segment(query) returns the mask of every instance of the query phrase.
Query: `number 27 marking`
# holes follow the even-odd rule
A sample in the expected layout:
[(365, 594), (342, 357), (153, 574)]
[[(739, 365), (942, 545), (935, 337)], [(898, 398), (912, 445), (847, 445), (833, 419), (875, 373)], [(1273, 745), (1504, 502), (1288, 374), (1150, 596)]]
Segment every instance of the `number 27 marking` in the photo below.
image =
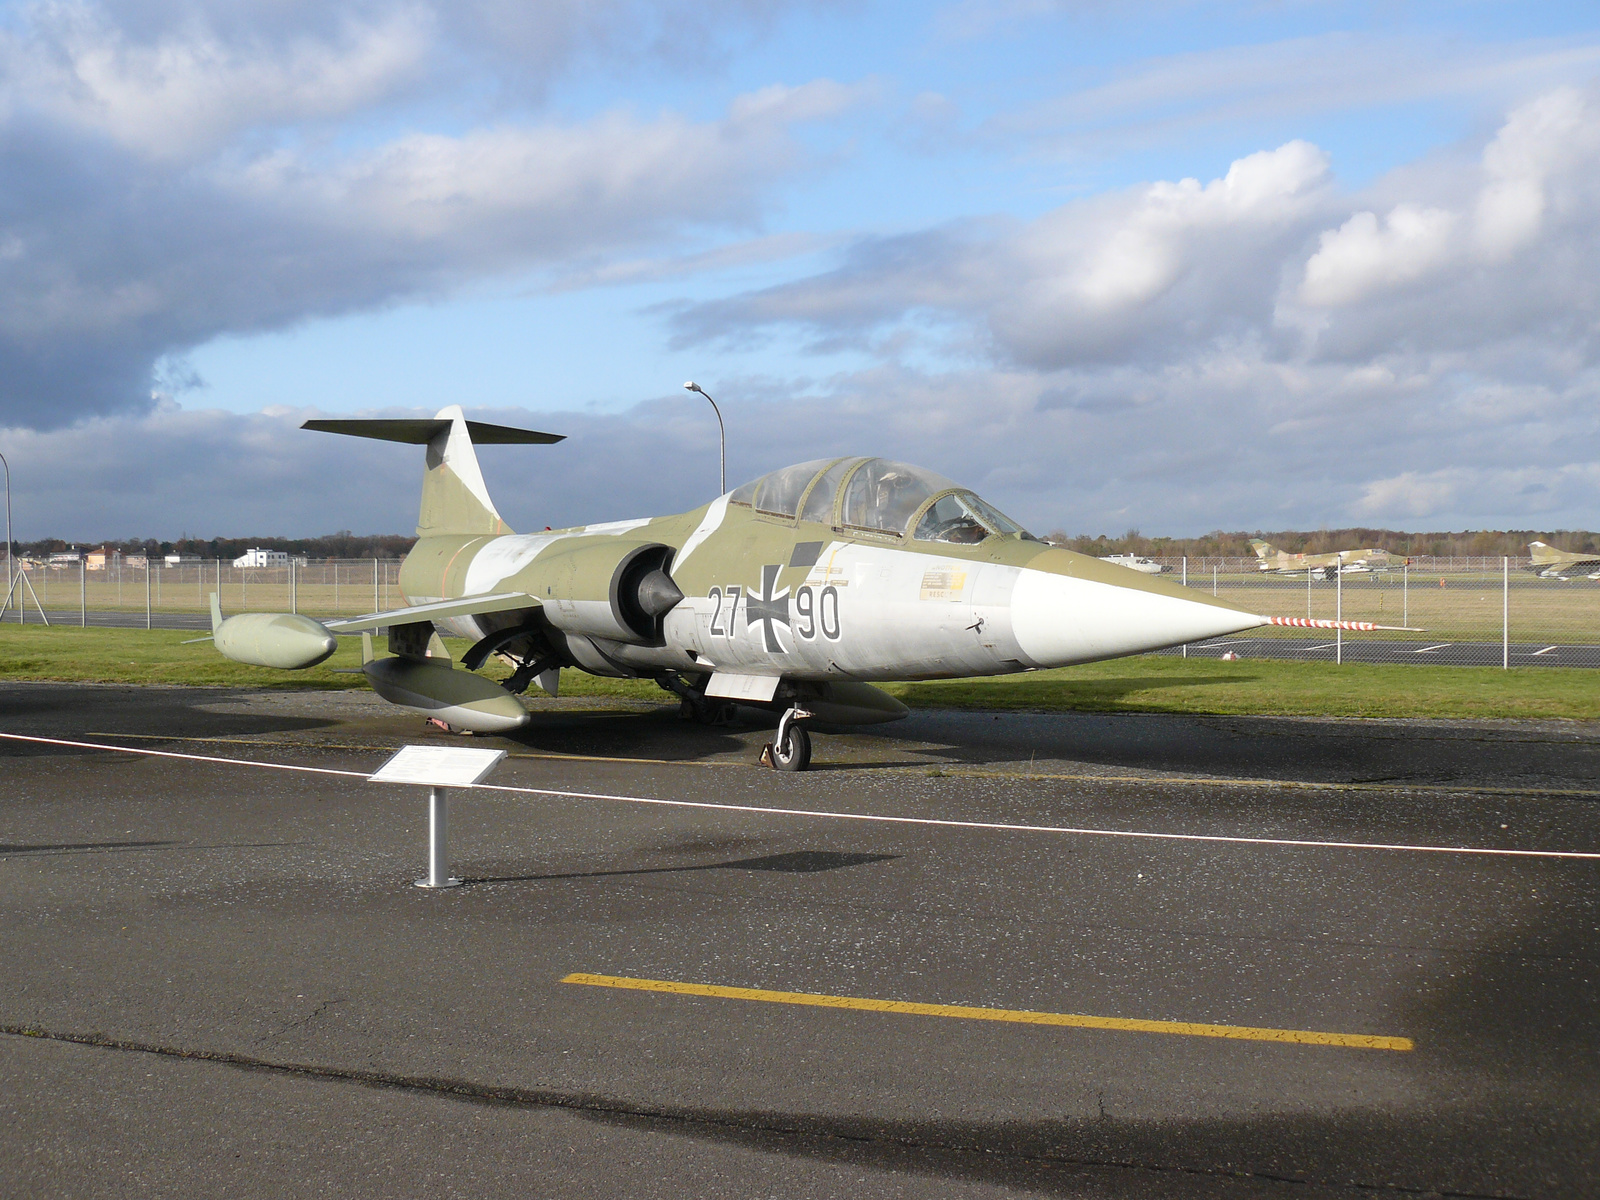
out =
[[(707, 597), (715, 602), (715, 608), (710, 622), (709, 633), (714, 636), (732, 637), (735, 631), (735, 621), (742, 588), (734, 584), (725, 590), (715, 586), (709, 589)], [(727, 602), (727, 622), (723, 624), (723, 603), (725, 594)]]

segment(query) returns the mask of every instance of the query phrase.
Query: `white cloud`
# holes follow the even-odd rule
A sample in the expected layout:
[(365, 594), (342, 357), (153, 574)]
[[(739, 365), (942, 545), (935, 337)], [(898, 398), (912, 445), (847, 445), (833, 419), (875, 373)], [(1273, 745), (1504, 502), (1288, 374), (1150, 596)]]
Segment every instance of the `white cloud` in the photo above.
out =
[(214, 152), (242, 130), (284, 122), (338, 116), (372, 103), (417, 78), (434, 43), (431, 14), (419, 5), (398, 5), (370, 20), (346, 15), (333, 37), (297, 36), (276, 44), (260, 37), (226, 41), (197, 16), (144, 42), (129, 36), (102, 8), (72, 2), (38, 7), (27, 27), (0, 35), (0, 67), (5, 79), (0, 98), (12, 119), (33, 114), (60, 126), (103, 135), (129, 151), (158, 158), (185, 159)]
[(1400, 203), (1381, 220), (1370, 210), (1356, 213), (1337, 230), (1322, 233), (1318, 250), (1307, 262), (1298, 297), (1304, 303), (1315, 306), (1338, 306), (1358, 301), (1378, 289), (1412, 283), (1447, 260), (1457, 215), (1439, 208)]
[[(867, 399), (865, 376), (837, 383), (835, 395), (875, 409), (885, 430), (898, 403), (933, 430), (961, 429), (961, 451), (974, 465), (937, 464), (955, 477), (1030, 482), (995, 498), (1031, 520), (1104, 530), (1135, 510), (1146, 528), (1313, 526), (1355, 520), (1592, 525), (1600, 489), (1600, 425), (1600, 104), (1595, 93), (1560, 90), (1513, 108), (1486, 146), (1384, 179), (1363, 195), (1340, 191), (1318, 149), (1300, 142), (1241, 159), (1215, 180), (1164, 182), (1070, 203), (1030, 223), (974, 223), (855, 245), (835, 271), (681, 310), (674, 318), (683, 341), (803, 330), (824, 346), (848, 339), (893, 361), (949, 364), (940, 382), (922, 371), (874, 376), (885, 397)], [(1482, 216), (1508, 185), (1538, 188), (1538, 219)], [(933, 436), (907, 448), (925, 458), (950, 451)]]
[(1331, 32), (1270, 42), (1185, 52), (1145, 60), (1117, 77), (984, 121), (981, 136), (1029, 145), (1039, 152), (1066, 155), (1190, 137), (1198, 129), (1279, 122), (1285, 117), (1348, 111), (1454, 96), (1469, 96), (1488, 104), (1508, 103), (1527, 94), (1591, 78), (1600, 64), (1600, 44), (1592, 36), (1476, 44), (1459, 39)]

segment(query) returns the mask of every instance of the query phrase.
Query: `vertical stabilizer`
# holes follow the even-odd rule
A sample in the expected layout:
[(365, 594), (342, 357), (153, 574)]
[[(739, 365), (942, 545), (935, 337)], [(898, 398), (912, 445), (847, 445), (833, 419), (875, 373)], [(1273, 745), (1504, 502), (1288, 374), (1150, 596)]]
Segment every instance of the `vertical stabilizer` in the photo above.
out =
[(426, 446), (426, 467), (417, 532), (419, 537), (446, 535), (497, 535), (511, 532), (494, 507), (484, 483), (473, 444), (551, 444), (565, 440), (559, 435), (466, 420), (459, 405), (445, 406), (433, 419), (317, 419), (304, 422), (302, 428), (351, 436)]
[(439, 410), (435, 420), (448, 421), (450, 426), (433, 435), (427, 443), (426, 466), (417, 531), (419, 537), (460, 534), (497, 535), (511, 532), (494, 506), (484, 482), (465, 418), (461, 406), (451, 405)]

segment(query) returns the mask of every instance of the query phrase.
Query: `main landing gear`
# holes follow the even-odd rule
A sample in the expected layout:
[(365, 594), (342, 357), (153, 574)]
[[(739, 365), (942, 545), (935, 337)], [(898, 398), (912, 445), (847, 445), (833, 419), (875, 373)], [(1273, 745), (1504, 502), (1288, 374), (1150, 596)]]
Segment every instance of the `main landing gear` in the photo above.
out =
[(811, 740), (808, 732), (800, 723), (814, 715), (808, 711), (796, 706), (787, 710), (780, 719), (773, 742), (762, 749), (761, 762), (781, 772), (793, 772), (804, 771), (809, 767), (811, 756)]

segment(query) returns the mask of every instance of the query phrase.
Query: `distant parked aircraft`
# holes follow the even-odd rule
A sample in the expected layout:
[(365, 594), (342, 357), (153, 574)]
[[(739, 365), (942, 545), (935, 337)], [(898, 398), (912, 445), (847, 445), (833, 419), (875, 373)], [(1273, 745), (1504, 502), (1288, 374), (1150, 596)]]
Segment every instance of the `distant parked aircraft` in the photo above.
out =
[(1250, 544), (1258, 559), (1258, 569), (1264, 572), (1291, 573), (1308, 572), (1330, 580), (1342, 573), (1357, 573), (1388, 569), (1391, 565), (1388, 553), (1380, 548), (1355, 549), (1316, 554), (1292, 554), (1279, 550), (1263, 540), (1252, 540)]
[(1529, 569), (1542, 578), (1568, 579), (1581, 576), (1591, 579), (1600, 579), (1600, 555), (1573, 553), (1559, 550), (1541, 541), (1529, 542), (1531, 561)]
[(1167, 569), (1165, 565), (1157, 563), (1148, 558), (1131, 554), (1119, 554), (1108, 556), (1102, 556), (1101, 561), (1112, 563), (1146, 574), (1159, 574)]

